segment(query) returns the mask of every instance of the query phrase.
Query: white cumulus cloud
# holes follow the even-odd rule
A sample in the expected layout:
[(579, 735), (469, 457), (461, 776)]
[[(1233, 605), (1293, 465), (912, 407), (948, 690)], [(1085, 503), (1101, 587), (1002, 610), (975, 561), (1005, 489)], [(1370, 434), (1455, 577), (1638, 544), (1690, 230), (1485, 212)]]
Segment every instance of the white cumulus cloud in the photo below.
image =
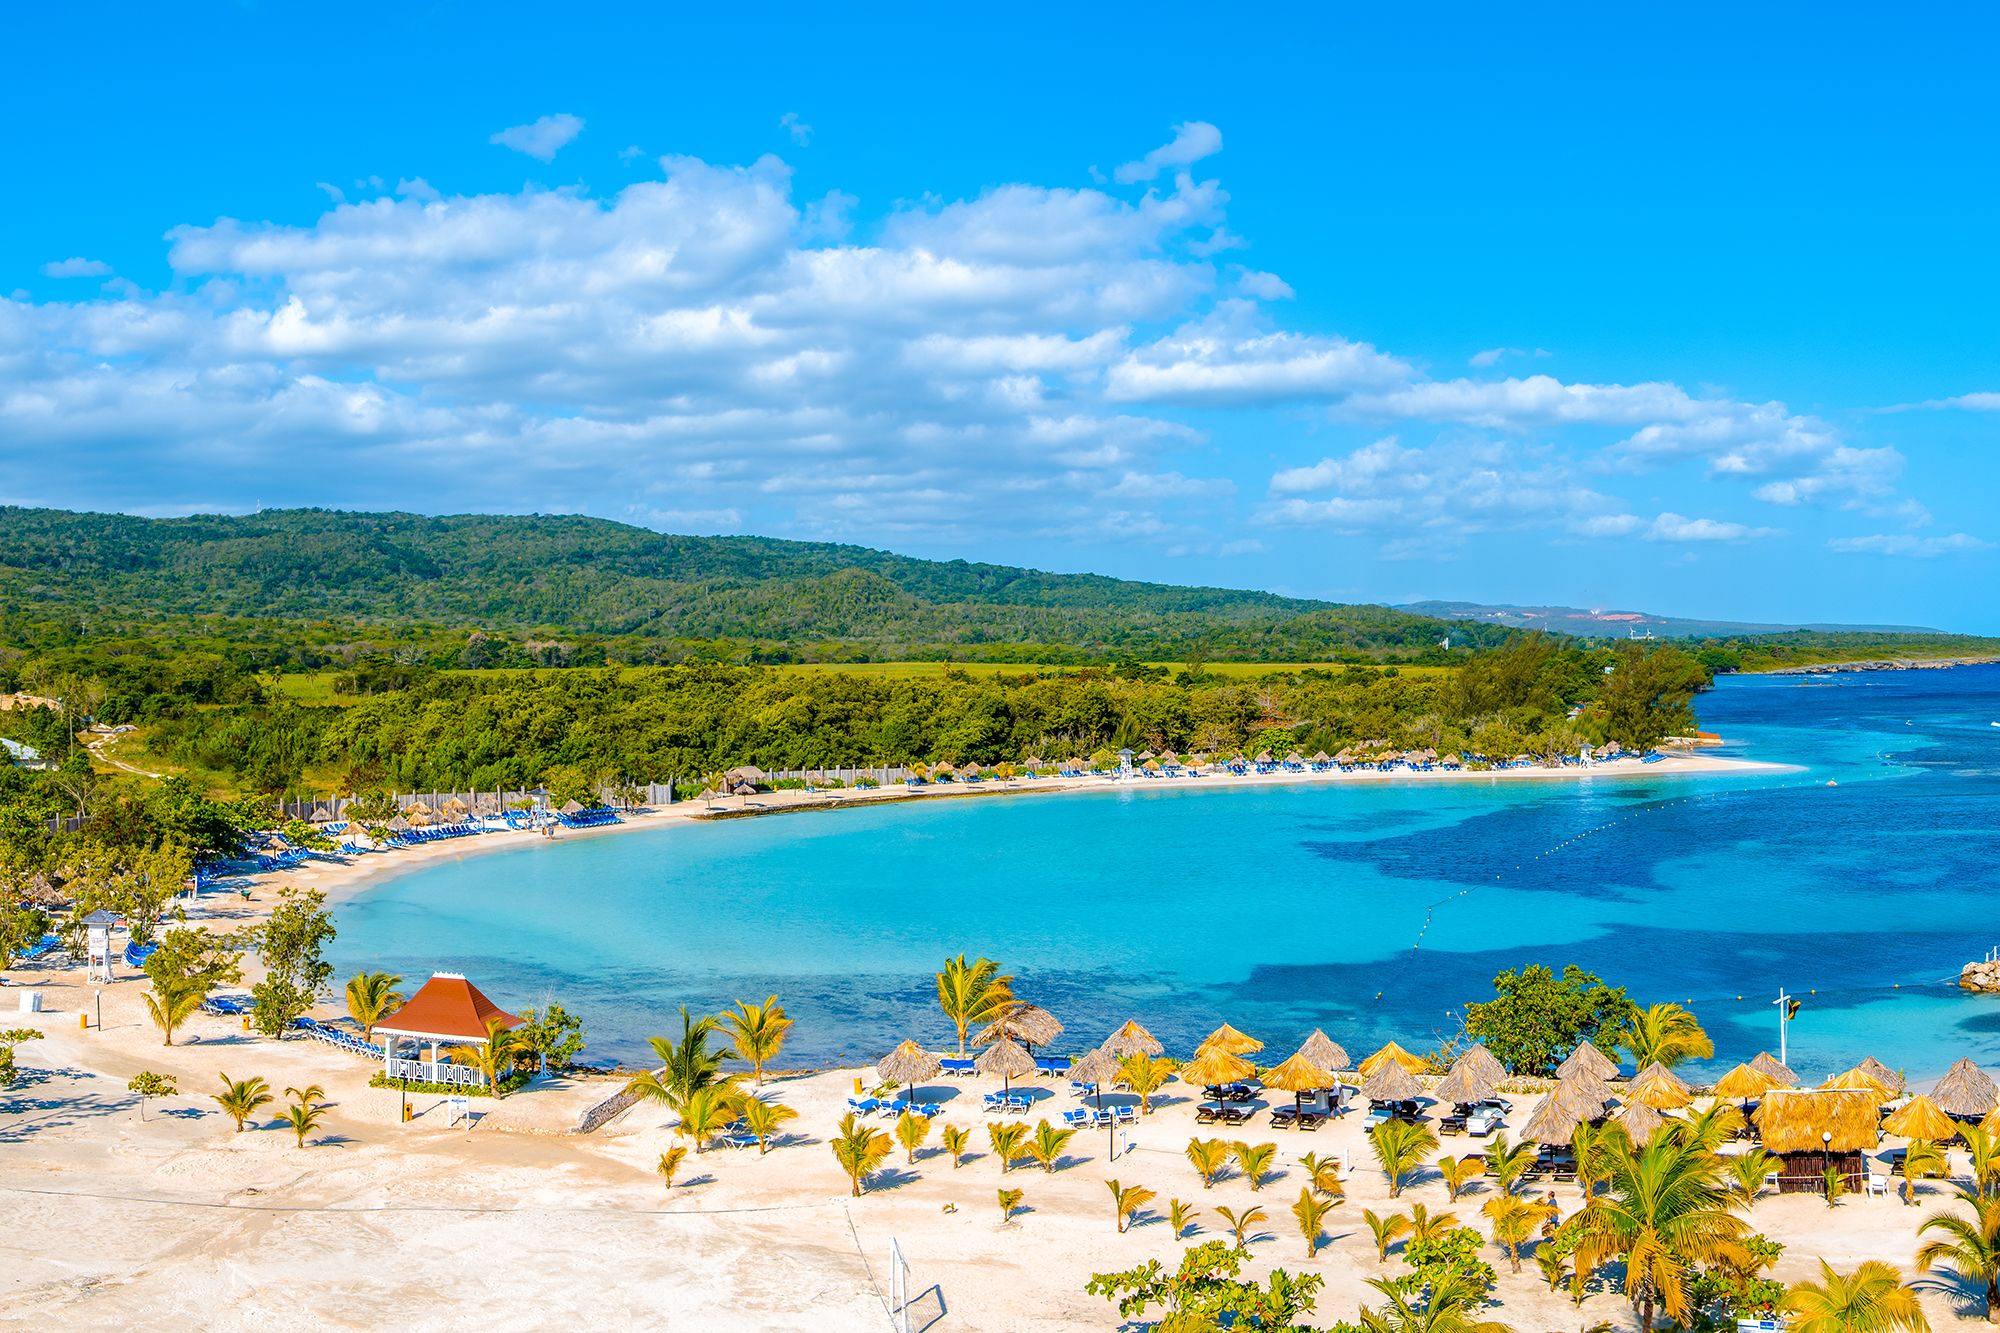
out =
[(1127, 184), (1153, 180), (1164, 171), (1185, 167), (1222, 150), (1222, 135), (1217, 127), (1205, 121), (1190, 121), (1175, 127), (1174, 137), (1167, 143), (1151, 151), (1139, 160), (1121, 165), (1114, 171), (1114, 178), (1118, 183)]
[(580, 118), (566, 112), (541, 117), (530, 123), (507, 128), (490, 135), (489, 142), (521, 153), (546, 163), (551, 162), (556, 154), (580, 134), (586, 123)]
[(45, 276), (57, 278), (100, 277), (111, 275), (113, 271), (109, 263), (80, 256), (43, 264), (42, 271)]
[(1993, 543), (1966, 533), (1961, 532), (1948, 535), (1922, 537), (1910, 534), (1875, 534), (1829, 540), (1829, 548), (1840, 553), (1930, 558), (1952, 554), (1969, 554), (1993, 549)]

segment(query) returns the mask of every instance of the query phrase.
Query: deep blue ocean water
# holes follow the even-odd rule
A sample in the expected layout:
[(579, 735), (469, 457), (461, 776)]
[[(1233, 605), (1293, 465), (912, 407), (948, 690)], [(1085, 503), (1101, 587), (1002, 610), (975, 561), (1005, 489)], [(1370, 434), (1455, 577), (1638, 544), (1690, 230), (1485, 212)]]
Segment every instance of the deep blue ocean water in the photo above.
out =
[(907, 1036), (942, 1045), (950, 1031), (936, 1011), (930, 974), (949, 953), (989, 954), (1017, 976), (1017, 992), (1055, 1011), (1081, 1050), (1136, 1016), (1179, 1054), (1224, 1019), (1284, 1052), (1319, 1025), (1357, 1057), (1390, 1038), (1424, 1049), (1455, 1029), (1463, 1003), (1488, 996), (1494, 972), (1528, 962), (1579, 963), (1628, 988), (1637, 1000), (1690, 1003), (1730, 1063), (1777, 1044), (1773, 997), (1781, 984), (1805, 1002), (1790, 1031), (1792, 1065), (1804, 1074), (1831, 1073), (1871, 1053), (1914, 1077), (1934, 1077), (1959, 1055), (2000, 1062), (2000, 998), (1962, 995), (1958, 969), (2000, 939), (2000, 666), (1826, 677), (1727, 677), (1698, 702), (1704, 726), (1729, 738), (1728, 753), (1800, 767), (1782, 774), (1531, 782), (1326, 784), (1196, 789), (1153, 780), (1080, 795), (946, 801), (660, 828), (470, 856), (385, 880), (337, 909), (339, 976), (367, 966), (419, 978), (435, 967), (465, 971), (500, 1003), (519, 1008), (554, 996), (585, 1018), (594, 1056), (635, 1058), (686, 1002), (700, 1010), (777, 993), (798, 1021), (785, 1063), (866, 1062)]

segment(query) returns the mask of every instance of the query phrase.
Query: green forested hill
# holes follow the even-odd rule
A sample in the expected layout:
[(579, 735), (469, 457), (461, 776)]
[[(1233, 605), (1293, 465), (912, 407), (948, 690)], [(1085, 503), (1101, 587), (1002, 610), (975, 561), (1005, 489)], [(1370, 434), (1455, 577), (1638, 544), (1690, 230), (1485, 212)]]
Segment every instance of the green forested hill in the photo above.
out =
[(745, 537), (678, 537), (584, 516), (430, 516), (302, 510), (167, 519), (0, 508), (0, 614), (11, 618), (17, 638), (32, 637), (22, 626), (57, 621), (99, 637), (158, 629), (172, 621), (325, 623), (337, 632), (417, 625), (502, 633), (529, 631), (689, 643), (728, 641), (812, 655), (893, 657), (955, 651), (971, 656), (1070, 654), (1308, 660), (1345, 656), (1426, 655), (1447, 631), (1459, 647), (1504, 641), (1506, 628), (1458, 625), (1378, 606), (1346, 606), (1229, 589), (1180, 587), (957, 561), (925, 561), (853, 546)]

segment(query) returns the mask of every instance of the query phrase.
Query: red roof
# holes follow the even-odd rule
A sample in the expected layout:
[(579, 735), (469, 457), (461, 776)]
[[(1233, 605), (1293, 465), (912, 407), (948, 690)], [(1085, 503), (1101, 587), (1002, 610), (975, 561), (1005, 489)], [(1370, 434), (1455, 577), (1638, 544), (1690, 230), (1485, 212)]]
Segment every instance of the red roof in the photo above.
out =
[(522, 1019), (499, 1008), (460, 974), (441, 973), (435, 974), (394, 1013), (375, 1026), (376, 1033), (443, 1040), (478, 1041), (486, 1038), (488, 1021), (496, 1019), (509, 1029), (519, 1025)]

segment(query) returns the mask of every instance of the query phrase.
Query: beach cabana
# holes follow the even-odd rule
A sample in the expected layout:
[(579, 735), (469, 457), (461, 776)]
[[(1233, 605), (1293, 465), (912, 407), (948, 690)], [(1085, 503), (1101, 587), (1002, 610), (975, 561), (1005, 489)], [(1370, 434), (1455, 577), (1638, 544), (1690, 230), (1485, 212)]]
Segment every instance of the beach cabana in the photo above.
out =
[(941, 1069), (941, 1056), (926, 1050), (912, 1040), (906, 1040), (875, 1064), (878, 1081), (899, 1083), (905, 1087), (907, 1100), (914, 1104), (916, 1084), (937, 1077)]
[(1260, 1052), (1265, 1044), (1225, 1023), (1205, 1038), (1197, 1049), (1197, 1057), (1213, 1049), (1223, 1050), (1232, 1055), (1241, 1055)]
[(1414, 1101), (1424, 1095), (1423, 1088), (1407, 1068), (1393, 1059), (1381, 1063), (1364, 1077), (1361, 1092), (1371, 1102), (1392, 1102)]
[(1217, 1089), (1250, 1077), (1255, 1071), (1253, 1066), (1239, 1055), (1221, 1047), (1215, 1047), (1203, 1051), (1178, 1071), (1177, 1076), (1181, 1082), (1209, 1090)]
[(1298, 1053), (1313, 1064), (1330, 1071), (1340, 1071), (1349, 1069), (1353, 1066), (1346, 1051), (1320, 1029), (1316, 1028), (1300, 1046)]
[(1408, 1051), (1392, 1040), (1363, 1061), (1358, 1070), (1364, 1077), (1372, 1075), (1386, 1063), (1394, 1063), (1410, 1074), (1425, 1072), (1430, 1067), (1427, 1060)]
[(1304, 1097), (1338, 1086), (1338, 1079), (1329, 1071), (1319, 1067), (1296, 1052), (1286, 1060), (1262, 1075), (1260, 1080), (1266, 1088), (1290, 1092), (1294, 1095), (1294, 1125), (1298, 1115), (1302, 1113)]
[[(476, 1086), (481, 1080), (477, 1070), (441, 1060), (440, 1047), (487, 1045), (490, 1022), (497, 1021), (509, 1031), (521, 1024), (520, 1018), (499, 1008), (461, 973), (436, 972), (393, 1013), (375, 1025), (372, 1035), (384, 1041), (385, 1073), (389, 1079)], [(429, 1046), (429, 1061), (397, 1057), (400, 1040), (409, 1040)]]
[(1861, 1189), (1866, 1171), (1866, 1155), (1878, 1145), (1878, 1097), (1872, 1090), (1858, 1089), (1775, 1089), (1767, 1094), (1755, 1118), (1766, 1150), (1780, 1157), (1779, 1187), (1781, 1193), (1825, 1193), (1825, 1172), (1830, 1166), (1841, 1171), (1851, 1189)]
[(1036, 1045), (1046, 1046), (1057, 1039), (1063, 1031), (1063, 1025), (1047, 1010), (1029, 1003), (1015, 1003), (973, 1038), (974, 1045), (985, 1045), (1009, 1038), (1019, 1041), (1031, 1052)]
[(1164, 1047), (1146, 1028), (1135, 1020), (1129, 1020), (1109, 1036), (1100, 1048), (1112, 1057), (1120, 1059), (1131, 1055), (1142, 1054), (1158, 1057), (1164, 1053)]
[(1752, 1067), (1772, 1079), (1774, 1087), (1795, 1088), (1799, 1086), (1800, 1080), (1794, 1071), (1771, 1055), (1768, 1051), (1762, 1051), (1750, 1063)]
[(1954, 1063), (1930, 1094), (1931, 1100), (1948, 1115), (1961, 1119), (1975, 1120), (1994, 1112), (2000, 1104), (2000, 1095), (1993, 1080), (1983, 1072), (1968, 1058), (1962, 1058)]
[(1959, 1132), (1960, 1126), (1928, 1097), (1918, 1095), (1882, 1121), (1882, 1129), (1887, 1133), (1915, 1140), (1942, 1142), (1953, 1139)]
[(1504, 1067), (1482, 1044), (1475, 1043), (1456, 1059), (1445, 1077), (1433, 1090), (1433, 1095), (1441, 1102), (1464, 1105), (1480, 1101), (1493, 1095), (1507, 1076)]
[(1600, 1081), (1616, 1077), (1619, 1071), (1617, 1063), (1606, 1056), (1589, 1041), (1585, 1040), (1580, 1043), (1557, 1068), (1557, 1079), (1565, 1079), (1580, 1071), (1590, 1074)]
[(1778, 1084), (1769, 1074), (1749, 1063), (1740, 1063), (1722, 1076), (1714, 1085), (1713, 1092), (1714, 1097), (1746, 1103), (1758, 1099)]
[(973, 1066), (982, 1075), (1003, 1077), (1003, 1091), (1011, 1089), (1011, 1077), (1031, 1075), (1036, 1069), (1034, 1058), (1015, 1040), (1011, 1036), (998, 1039), (976, 1058)]

